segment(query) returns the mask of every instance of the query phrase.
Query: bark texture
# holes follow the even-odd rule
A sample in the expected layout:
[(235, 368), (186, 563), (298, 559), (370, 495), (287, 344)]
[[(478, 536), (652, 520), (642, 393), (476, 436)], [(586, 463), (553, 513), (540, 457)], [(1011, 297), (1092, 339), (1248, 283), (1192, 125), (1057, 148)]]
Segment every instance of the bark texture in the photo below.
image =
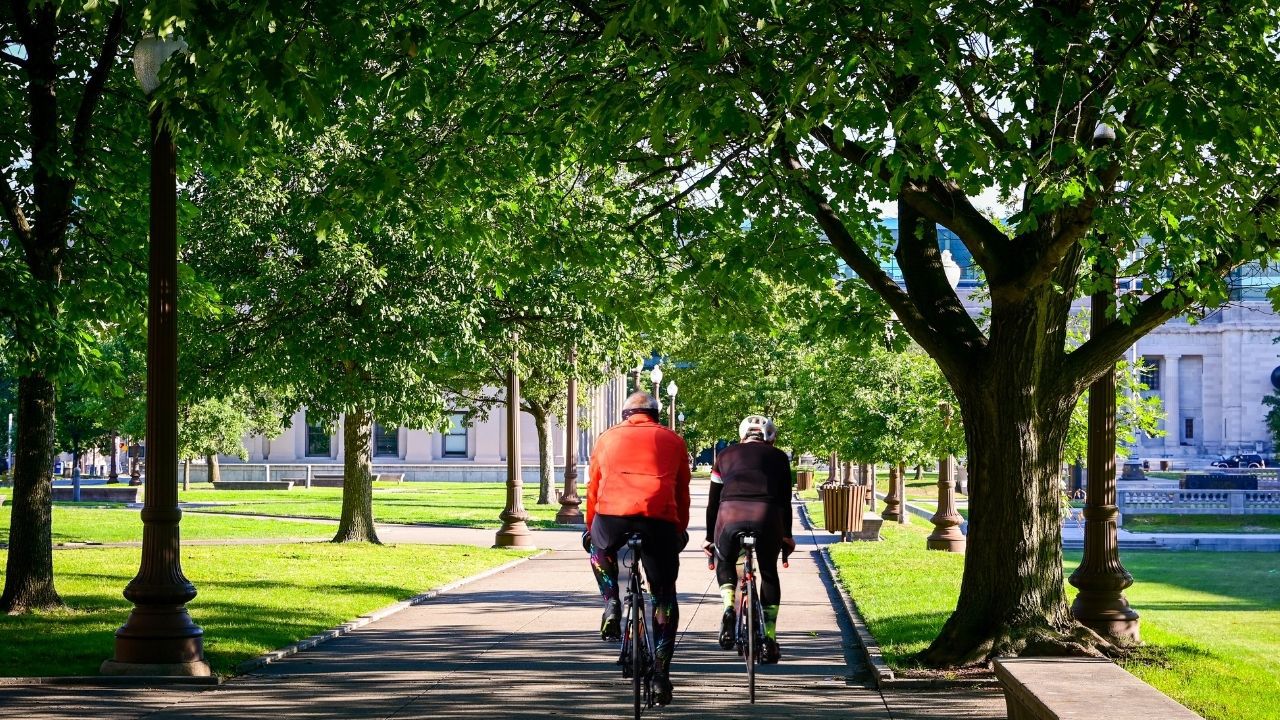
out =
[(216, 454), (206, 455), (207, 479), (209, 483), (221, 481), (220, 468), (220, 462)]
[(1046, 296), (992, 313), (991, 340), (993, 348), (982, 368), (942, 367), (958, 396), (963, 413), (972, 482), (969, 498), (970, 510), (964, 576), (956, 609), (921, 659), (927, 666), (946, 667), (979, 664), (1003, 655), (1098, 655), (1113, 647), (1074, 620), (1067, 604), (1062, 567), (1059, 468), (1071, 413), (1079, 394), (1074, 385), (1057, 382), (1043, 344), (1055, 343), (1065, 329), (1068, 306)]
[(340, 525), (332, 542), (367, 542), (379, 544), (372, 514), (372, 448), (373, 416), (368, 409), (356, 408), (346, 413), (343, 423), (344, 441), (344, 465), (343, 498)]
[(53, 455), (55, 420), (54, 411), (56, 395), (53, 383), (41, 374), (20, 378), (18, 383), (17, 434), (15, 446), (11, 523), (4, 589), (0, 599), (0, 612), (13, 613), (58, 607), (63, 604), (54, 586), (51, 531), (51, 469)]
[(537, 501), (537, 505), (547, 505), (555, 502), (554, 493), (555, 488), (553, 458), (553, 453), (547, 412), (541, 406), (529, 403), (529, 412), (533, 417), (537, 436), (539, 459), (539, 493)]

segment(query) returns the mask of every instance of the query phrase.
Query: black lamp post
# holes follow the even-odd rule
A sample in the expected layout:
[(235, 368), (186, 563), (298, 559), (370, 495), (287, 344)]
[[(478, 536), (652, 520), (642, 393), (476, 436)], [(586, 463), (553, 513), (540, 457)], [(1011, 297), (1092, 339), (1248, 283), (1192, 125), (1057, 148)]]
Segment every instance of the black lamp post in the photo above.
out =
[[(142, 515), (143, 541), (139, 572), (123, 592), (135, 606), (125, 624), (116, 631), (114, 657), (102, 663), (101, 672), (114, 675), (166, 675), (211, 676), (211, 669), (203, 657), (202, 629), (193, 622), (185, 605), (197, 595), (194, 585), (183, 575), (180, 560), (180, 511), (177, 500), (177, 218), (176, 149), (158, 104), (150, 112), (151, 141), (149, 289), (148, 315), (146, 467), (147, 487)], [(159, 87), (159, 67), (173, 54), (186, 46), (180, 38), (166, 39), (146, 35), (134, 46), (134, 72), (148, 97)]]

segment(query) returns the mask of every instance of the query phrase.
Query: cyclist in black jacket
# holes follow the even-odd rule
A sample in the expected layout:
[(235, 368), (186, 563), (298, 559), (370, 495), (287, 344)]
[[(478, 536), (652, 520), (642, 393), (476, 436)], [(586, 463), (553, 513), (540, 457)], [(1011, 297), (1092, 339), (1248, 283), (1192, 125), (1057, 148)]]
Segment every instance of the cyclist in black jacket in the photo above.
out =
[(793, 552), (791, 500), (792, 492), (790, 463), (787, 454), (773, 446), (777, 430), (769, 418), (753, 414), (744, 419), (739, 426), (740, 443), (720, 453), (713, 467), (706, 521), (707, 535), (703, 550), (710, 554), (715, 548), (716, 573), (724, 605), (719, 641), (722, 648), (733, 649), (735, 623), (734, 594), (737, 583), (737, 562), (740, 552), (739, 532), (755, 532), (759, 574), (761, 579), (761, 604), (764, 610), (766, 640), (761, 662), (776, 663), (781, 655), (776, 639), (776, 624), (781, 596), (777, 565), (779, 551)]

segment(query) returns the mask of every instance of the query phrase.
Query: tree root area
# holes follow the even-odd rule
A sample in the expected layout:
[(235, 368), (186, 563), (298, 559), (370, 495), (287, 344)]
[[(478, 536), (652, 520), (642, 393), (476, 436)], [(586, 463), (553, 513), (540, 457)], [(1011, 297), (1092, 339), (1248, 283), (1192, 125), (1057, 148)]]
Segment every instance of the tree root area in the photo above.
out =
[(989, 668), (992, 660), (1002, 657), (1086, 657), (1115, 659), (1127, 656), (1132, 648), (1113, 643), (1084, 625), (1076, 623), (1062, 630), (1043, 625), (1019, 628), (1001, 627), (993, 634), (984, 635), (972, 634), (965, 635), (946, 627), (928, 648), (913, 658), (921, 667), (939, 670), (952, 670), (968, 668)]

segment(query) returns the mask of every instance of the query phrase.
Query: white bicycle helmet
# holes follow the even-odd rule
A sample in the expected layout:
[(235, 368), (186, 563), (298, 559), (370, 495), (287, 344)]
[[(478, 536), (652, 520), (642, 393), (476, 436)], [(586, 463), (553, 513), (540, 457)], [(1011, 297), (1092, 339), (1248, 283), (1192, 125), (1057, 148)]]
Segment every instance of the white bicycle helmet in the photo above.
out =
[(772, 420), (762, 415), (750, 415), (742, 420), (739, 426), (739, 436), (741, 441), (745, 442), (749, 440), (760, 440), (772, 443), (776, 437), (776, 428)]

